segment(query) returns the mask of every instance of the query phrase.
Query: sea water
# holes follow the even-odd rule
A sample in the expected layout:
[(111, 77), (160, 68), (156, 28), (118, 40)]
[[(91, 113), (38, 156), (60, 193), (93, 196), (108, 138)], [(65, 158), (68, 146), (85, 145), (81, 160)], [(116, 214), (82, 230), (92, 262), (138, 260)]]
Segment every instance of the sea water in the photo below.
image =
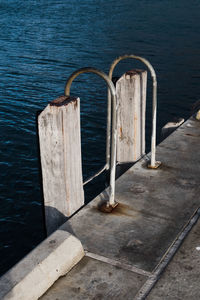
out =
[[(1, 262), (0, 271), (1, 275), (38, 244), (45, 236), (43, 223), (41, 175), (39, 159), (37, 128), (37, 115), (52, 100), (63, 94), (66, 81), (69, 75), (78, 68), (89, 66), (97, 68), (107, 73), (111, 62), (120, 55), (128, 53), (142, 56), (149, 60), (156, 70), (158, 81), (158, 141), (161, 127), (175, 117), (188, 118), (193, 111), (193, 104), (200, 99), (200, 32), (199, 20), (200, 2), (193, 0), (125, 0), (121, 1), (115, 0), (28, 0), (0, 0), (0, 124), (1, 128), (0, 141), (0, 246)], [(71, 93), (81, 98), (81, 126), (84, 178), (92, 174), (102, 166), (105, 161), (106, 107), (106, 85), (102, 79), (93, 74), (80, 75), (73, 83)], [(114, 76), (121, 76), (124, 72), (133, 68), (145, 68), (142, 64), (128, 59), (116, 68)], [(147, 111), (147, 149), (149, 145), (151, 126), (151, 79), (149, 75), (148, 84)], [(91, 186), (88, 196), (96, 187)]]

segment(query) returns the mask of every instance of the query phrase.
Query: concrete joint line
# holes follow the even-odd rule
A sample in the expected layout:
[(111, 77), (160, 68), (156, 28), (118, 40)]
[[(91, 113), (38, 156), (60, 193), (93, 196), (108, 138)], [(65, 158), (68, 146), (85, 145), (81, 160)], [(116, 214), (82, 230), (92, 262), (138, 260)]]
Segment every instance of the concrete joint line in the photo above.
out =
[(150, 272), (143, 270), (131, 265), (122, 263), (118, 261), (102, 256), (97, 254), (85, 251), (85, 254), (86, 256), (97, 260), (111, 265), (114, 266), (121, 267), (119, 268), (123, 269), (139, 274), (144, 276), (151, 277), (152, 275)]
[(161, 260), (161, 261), (155, 269), (151, 275), (136, 295), (135, 300), (144, 300), (150, 292), (156, 283), (159, 279), (162, 273), (170, 262), (177, 251), (178, 249), (181, 245), (183, 241), (196, 223), (200, 216), (200, 208), (198, 208), (184, 227), (175, 240), (169, 248), (166, 253)]

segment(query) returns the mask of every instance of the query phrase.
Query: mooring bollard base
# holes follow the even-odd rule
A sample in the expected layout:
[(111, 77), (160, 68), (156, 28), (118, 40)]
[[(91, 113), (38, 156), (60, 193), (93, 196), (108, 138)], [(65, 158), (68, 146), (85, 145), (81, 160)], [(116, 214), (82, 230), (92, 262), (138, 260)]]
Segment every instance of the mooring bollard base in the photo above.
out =
[(105, 202), (103, 203), (99, 206), (99, 210), (102, 212), (106, 213), (110, 213), (117, 207), (119, 203), (117, 202), (115, 202), (112, 206), (109, 202)]

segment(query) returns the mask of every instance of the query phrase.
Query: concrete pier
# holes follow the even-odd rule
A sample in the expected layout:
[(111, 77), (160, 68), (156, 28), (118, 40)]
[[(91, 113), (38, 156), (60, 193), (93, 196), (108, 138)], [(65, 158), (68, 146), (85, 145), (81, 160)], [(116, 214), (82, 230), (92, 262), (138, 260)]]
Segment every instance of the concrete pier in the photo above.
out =
[[(146, 168), (150, 157), (146, 156), (119, 178), (116, 183), (116, 201), (120, 203), (111, 214), (106, 214), (99, 211), (98, 207), (108, 196), (106, 190), (63, 225), (63, 229), (74, 235), (82, 242), (86, 255), (66, 276), (59, 279), (41, 299), (43, 300), (86, 299), (147, 299), (180, 299), (175, 292), (170, 296), (171, 290), (168, 284), (164, 289), (162, 284), (151, 291), (153, 296), (149, 293), (185, 237), (199, 216), (198, 209), (200, 205), (200, 157), (199, 153), (200, 137), (200, 122), (192, 117), (180, 127), (157, 147), (157, 157), (162, 163), (160, 168), (153, 170)], [(193, 262), (188, 259), (187, 264), (187, 272), (193, 272)], [(200, 288), (196, 290), (195, 299), (200, 298)], [(164, 283), (168, 282), (170, 275), (165, 275)], [(179, 287), (183, 284), (189, 289), (186, 282), (181, 282), (180, 278)], [(188, 299), (183, 294), (181, 299)], [(174, 277), (177, 275), (174, 267)], [(170, 264), (169, 269), (173, 268)]]
[[(181, 126), (157, 147), (157, 159), (163, 163), (158, 169), (148, 169), (149, 156), (147, 155), (132, 167), (116, 181), (116, 201), (120, 204), (110, 213), (104, 213), (99, 210), (99, 205), (108, 198), (108, 190), (104, 191), (57, 230), (49, 239), (57, 241), (57, 234), (64, 232), (67, 238), (70, 234), (80, 241), (85, 252), (73, 265), (72, 269), (67, 271), (65, 275), (59, 278), (47, 291), (43, 288), (43, 294), (40, 299), (45, 300), (87, 299), (91, 300), (110, 299), (126, 300), (133, 299), (200, 299), (200, 290), (197, 277), (199, 273), (198, 267), (200, 254), (200, 236), (198, 232), (199, 224), (198, 220), (200, 213), (200, 157), (199, 153), (200, 137), (200, 122), (192, 117)], [(4, 285), (4, 299), (17, 299), (14, 294), (16, 285), (23, 287), (23, 282), (9, 281), (9, 274), (18, 274), (17, 278), (20, 278), (20, 263), (11, 270), (0, 281), (0, 287)], [(30, 296), (37, 287), (33, 284), (23, 290), (23, 299), (38, 299)], [(25, 258), (23, 264), (31, 266), (33, 270), (37, 270), (39, 264), (31, 263), (31, 254)], [(52, 259), (50, 258), (46, 267), (47, 272), (44, 276), (48, 282), (48, 274), (51, 270)], [(55, 263), (63, 254), (65, 258), (65, 246), (59, 255), (55, 255), (53, 261), (56, 269)], [(40, 250), (44, 247), (40, 244), (40, 249), (36, 247), (38, 261), (42, 264), (43, 253), (40, 260)], [(35, 273), (30, 268), (28, 276), (30, 282)], [(72, 253), (67, 250), (66, 245), (66, 256)], [(62, 260), (65, 266), (66, 261)]]

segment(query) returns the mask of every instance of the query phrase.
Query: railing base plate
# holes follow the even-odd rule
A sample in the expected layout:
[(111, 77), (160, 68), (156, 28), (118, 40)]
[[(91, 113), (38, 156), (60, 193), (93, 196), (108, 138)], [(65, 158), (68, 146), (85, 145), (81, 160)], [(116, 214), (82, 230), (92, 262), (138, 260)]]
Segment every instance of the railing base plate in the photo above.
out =
[(156, 161), (155, 164), (155, 166), (152, 166), (150, 163), (147, 167), (150, 169), (156, 169), (161, 166), (161, 162), (160, 161)]
[(103, 203), (99, 206), (99, 210), (102, 212), (107, 213), (111, 213), (115, 208), (116, 207), (117, 207), (119, 203), (117, 202), (116, 202), (112, 205), (109, 204), (109, 202), (105, 202)]

